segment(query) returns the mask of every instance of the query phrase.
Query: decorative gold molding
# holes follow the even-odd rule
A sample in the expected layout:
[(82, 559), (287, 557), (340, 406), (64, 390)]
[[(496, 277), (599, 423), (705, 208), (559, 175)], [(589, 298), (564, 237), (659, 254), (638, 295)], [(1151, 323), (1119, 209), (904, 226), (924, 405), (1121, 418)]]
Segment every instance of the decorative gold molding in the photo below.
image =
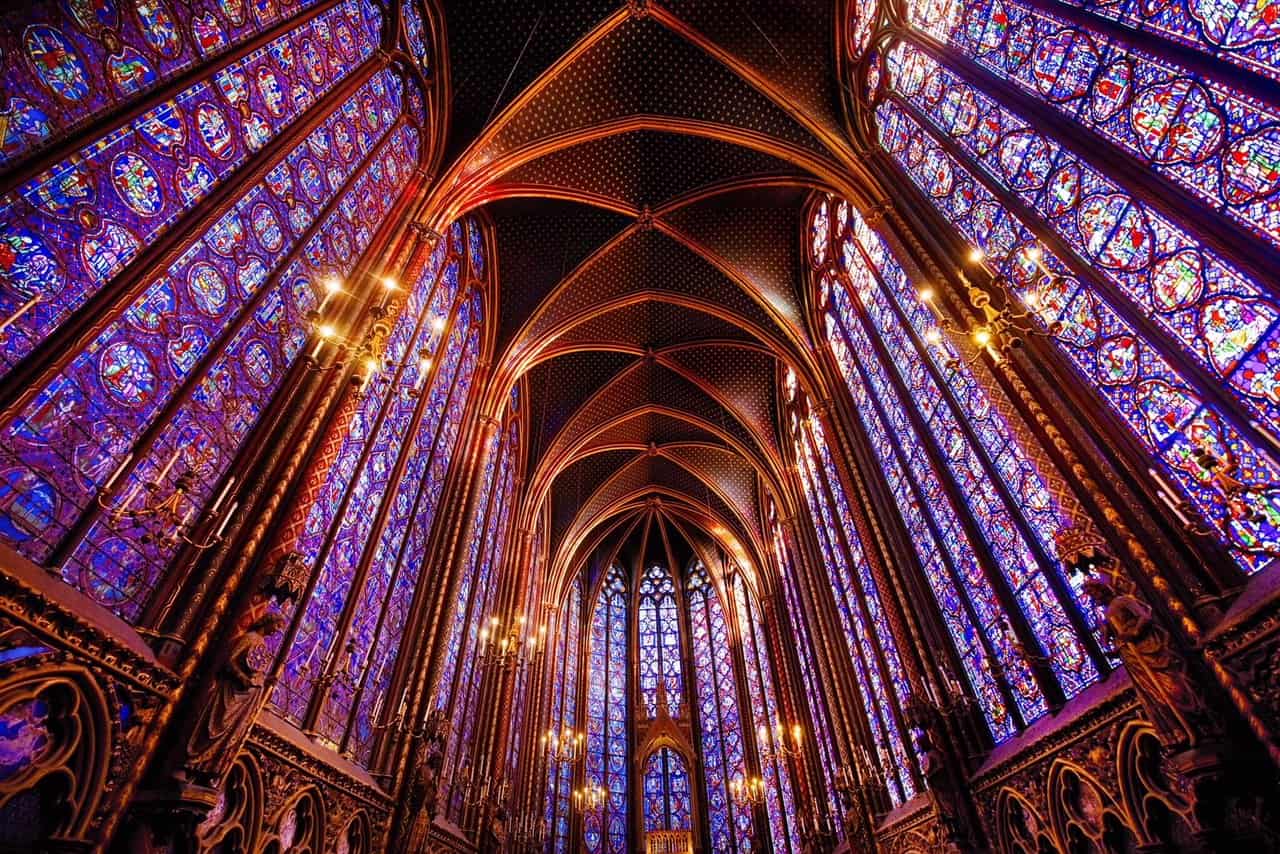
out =
[(137, 688), (159, 695), (167, 695), (177, 687), (179, 678), (160, 663), (140, 635), (126, 624), (60, 580), (44, 572), (5, 546), (0, 545), (0, 613), (86, 664), (106, 669), (114, 676)]

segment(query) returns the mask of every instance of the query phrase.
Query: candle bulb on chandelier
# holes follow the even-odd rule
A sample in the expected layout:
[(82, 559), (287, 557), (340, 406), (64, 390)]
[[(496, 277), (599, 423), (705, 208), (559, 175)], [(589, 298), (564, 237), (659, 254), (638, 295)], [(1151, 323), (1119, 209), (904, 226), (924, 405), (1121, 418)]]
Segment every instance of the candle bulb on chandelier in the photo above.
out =
[(324, 295), (316, 313), (323, 313), (336, 294), (341, 292), (342, 286), (341, 280), (335, 276), (331, 276), (325, 279), (323, 286)]
[[(417, 375), (414, 386), (415, 391), (420, 392), (425, 384), (427, 376), (431, 366), (431, 360), (428, 356), (424, 355), (418, 362), (418, 366)], [(424, 350), (424, 354), (428, 352)]]
[(392, 294), (399, 290), (399, 285), (395, 280), (389, 277), (385, 277), (381, 279), (382, 291), (378, 307), (381, 309), (385, 309), (389, 302)]
[(371, 357), (366, 359), (364, 375), (361, 380), (360, 391), (362, 393), (366, 392), (375, 375), (377, 374), (379, 368), (379, 364), (377, 359)]
[(220, 540), (223, 536), (238, 507), (238, 502), (233, 502), (229, 507), (226, 514), (223, 518), (215, 534), (215, 539)]
[(218, 511), (237, 479), (232, 475), (227, 481), (213, 504), (208, 511), (210, 515), (215, 515)]
[(987, 253), (981, 248), (976, 246), (971, 248), (968, 254), (968, 258), (969, 262), (980, 268), (985, 273), (994, 278), (994, 273), (987, 262)]
[(1182, 510), (1178, 503), (1173, 500), (1169, 494), (1162, 490), (1157, 490), (1157, 494), (1170, 510), (1177, 518), (1182, 525), (1190, 527), (1192, 523)]
[(927, 307), (940, 322), (943, 318), (941, 310), (934, 301), (935, 292), (930, 286), (923, 286), (916, 292), (921, 303)]
[(0, 324), (0, 333), (5, 332), (10, 326), (24, 315), (43, 299), (43, 295), (38, 292), (26, 301), (11, 315)]
[(180, 449), (176, 449), (156, 477), (154, 482), (159, 483), (163, 481), (177, 462), (180, 455)]
[(1167, 480), (1154, 468), (1148, 468), (1148, 473), (1162, 490), (1172, 496), (1178, 493), (1174, 490)]
[(102, 489), (103, 492), (109, 491), (123, 472), (135, 455), (131, 452), (124, 457), (105, 483), (103, 484)]
[(316, 331), (317, 341), (310, 355), (311, 360), (318, 358), (324, 346), (335, 333), (334, 329), (331, 325), (325, 324), (318, 327)]

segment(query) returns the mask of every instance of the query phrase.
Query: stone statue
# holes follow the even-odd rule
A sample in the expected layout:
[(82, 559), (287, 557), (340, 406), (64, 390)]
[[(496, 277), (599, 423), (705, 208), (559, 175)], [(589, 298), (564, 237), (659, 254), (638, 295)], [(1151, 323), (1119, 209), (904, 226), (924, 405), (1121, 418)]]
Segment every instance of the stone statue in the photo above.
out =
[(418, 744), (415, 751), (411, 775), (406, 792), (406, 803), (403, 819), (406, 829), (401, 838), (405, 840), (405, 849), (409, 852), (425, 851), (431, 825), (437, 815), (439, 782), (444, 760), (449, 724), (442, 709), (434, 708), (428, 715)]
[(1086, 578), (1082, 588), (1103, 610), (1106, 632), (1126, 667), (1146, 714), (1167, 749), (1193, 748), (1203, 739), (1216, 732), (1212, 714), (1201, 697), (1201, 692), (1187, 672), (1187, 662), (1172, 644), (1169, 634), (1154, 618), (1150, 606), (1130, 593), (1118, 590), (1116, 581), (1099, 572)]
[(219, 785), (231, 766), (256, 718), (263, 699), (264, 675), (271, 663), (265, 640), (283, 628), (286, 619), (280, 613), (262, 608), (253, 609), (240, 625), (213, 677), (208, 682), (197, 706), (197, 713), (187, 745), (187, 757), (182, 767), (189, 779), (215, 786)]

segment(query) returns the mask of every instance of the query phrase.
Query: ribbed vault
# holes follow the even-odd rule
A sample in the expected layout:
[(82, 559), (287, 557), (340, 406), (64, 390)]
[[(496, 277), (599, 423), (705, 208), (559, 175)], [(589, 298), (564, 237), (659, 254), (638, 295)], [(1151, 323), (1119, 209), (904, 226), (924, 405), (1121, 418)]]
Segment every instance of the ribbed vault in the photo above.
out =
[(847, 133), (836, 67), (837, 9), (821, 2), (549, 2), (540, 3), (443, 2), (452, 94), (444, 167), (429, 206), (442, 223), (465, 211), (483, 209), (494, 226), (501, 292), (496, 321), (497, 354), (487, 411), (496, 413), (511, 383), (523, 382), (530, 405), (521, 528), (545, 517), (552, 584), (546, 595), (646, 519), (684, 530), (682, 541), (733, 555), (740, 564), (763, 566), (769, 534), (762, 514), (770, 502), (787, 510), (776, 404), (779, 378), (787, 367), (809, 380), (814, 374), (800, 273), (802, 209), (814, 188), (865, 199), (864, 187), (849, 185), (863, 174)]

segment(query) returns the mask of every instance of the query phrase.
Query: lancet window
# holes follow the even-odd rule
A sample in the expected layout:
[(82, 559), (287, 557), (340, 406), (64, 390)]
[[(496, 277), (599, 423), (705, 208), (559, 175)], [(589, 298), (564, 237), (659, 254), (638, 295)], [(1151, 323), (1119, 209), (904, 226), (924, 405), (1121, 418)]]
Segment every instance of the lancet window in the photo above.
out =
[(628, 630), (629, 595), (626, 575), (621, 567), (614, 565), (605, 578), (596, 600), (591, 621), (588, 654), (586, 778), (608, 792), (605, 809), (587, 816), (584, 829), (585, 847), (591, 853), (624, 854), (627, 850), (628, 770), (631, 763), (628, 704), (629, 657)]
[(1274, 127), (1279, 114), (1271, 4), (1165, 4), (1155, 11), (1078, 2), (1059, 10), (1017, 0), (997, 3), (941, 0), (911, 5), (908, 28), (871, 71), (876, 125), (881, 143), (922, 194), (984, 258), (968, 267), (975, 279), (996, 276), (1055, 344), (1069, 369), (1080, 376), (1151, 457), (1152, 487), (1181, 515), (1201, 515), (1246, 572), (1255, 572), (1280, 553), (1280, 470), (1274, 458), (1280, 396), (1276, 395), (1280, 316), (1272, 281), (1280, 235), (1280, 178)]
[[(557, 734), (582, 731), (579, 701), (581, 639), (583, 630), (583, 602), (582, 581), (579, 576), (571, 586), (559, 623), (548, 667), (552, 669), (550, 718), (549, 729)], [(553, 852), (565, 854), (570, 851), (571, 822), (573, 818), (571, 797), (575, 781), (573, 764), (549, 764), (545, 808), (545, 823)]]

